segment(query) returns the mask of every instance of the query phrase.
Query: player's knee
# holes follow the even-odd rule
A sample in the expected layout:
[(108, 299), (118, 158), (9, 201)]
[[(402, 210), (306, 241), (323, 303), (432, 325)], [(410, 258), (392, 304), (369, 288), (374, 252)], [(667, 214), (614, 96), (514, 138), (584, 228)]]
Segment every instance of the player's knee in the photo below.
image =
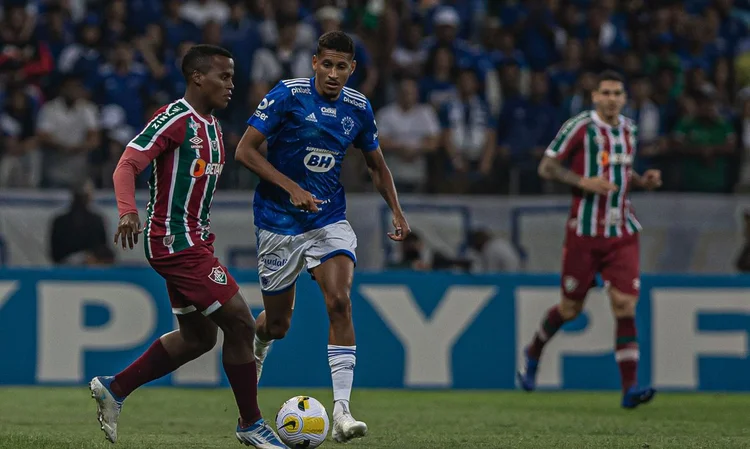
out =
[(582, 312), (583, 308), (583, 301), (578, 301), (564, 298), (559, 305), (559, 311), (562, 318), (566, 321), (573, 320)]
[(329, 317), (332, 322), (351, 320), (351, 301), (348, 294), (342, 291), (329, 294), (326, 299), (327, 309)]
[(290, 323), (289, 320), (275, 320), (266, 322), (266, 332), (269, 338), (275, 340), (283, 339), (286, 335), (290, 327)]
[(616, 298), (613, 295), (611, 302), (613, 312), (615, 316), (620, 317), (627, 317), (634, 316), (635, 314), (637, 303), (637, 297), (628, 295), (624, 295)]

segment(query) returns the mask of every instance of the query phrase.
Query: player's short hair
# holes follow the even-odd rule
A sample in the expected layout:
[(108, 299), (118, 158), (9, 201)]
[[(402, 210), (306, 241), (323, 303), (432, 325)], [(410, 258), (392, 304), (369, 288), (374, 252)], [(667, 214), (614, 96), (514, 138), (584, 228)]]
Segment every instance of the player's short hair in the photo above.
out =
[(316, 53), (316, 55), (320, 56), (324, 50), (330, 50), (347, 54), (354, 56), (355, 51), (354, 47), (354, 43), (351, 37), (342, 31), (334, 30), (324, 34), (319, 38)]
[(597, 84), (597, 90), (603, 81), (613, 81), (622, 83), (624, 86), (625, 82), (624, 77), (619, 73), (613, 70), (605, 70), (598, 75)]
[(209, 72), (211, 68), (211, 60), (213, 56), (221, 56), (229, 58), (233, 58), (232, 53), (222, 47), (205, 44), (200, 44), (191, 47), (185, 55), (183, 59), (181, 69), (184, 76), (187, 80), (194, 71), (198, 71), (204, 74)]

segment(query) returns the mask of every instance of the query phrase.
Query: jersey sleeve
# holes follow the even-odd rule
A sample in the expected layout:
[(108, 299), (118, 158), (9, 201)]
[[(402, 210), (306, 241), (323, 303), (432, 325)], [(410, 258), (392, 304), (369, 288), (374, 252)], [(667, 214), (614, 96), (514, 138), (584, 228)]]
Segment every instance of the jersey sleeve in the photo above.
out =
[(285, 86), (281, 81), (261, 100), (253, 115), (248, 119), (247, 124), (253, 127), (266, 137), (273, 133), (280, 127), (287, 109), (286, 104), (291, 96), (289, 88)]
[(556, 136), (545, 152), (545, 156), (560, 160), (566, 160), (583, 142), (583, 138), (588, 121), (585, 117), (577, 116), (566, 122), (558, 132)]
[(368, 152), (376, 150), (379, 146), (378, 133), (377, 125), (371, 105), (368, 100), (362, 127), (358, 134), (353, 141), (353, 145), (363, 151)]
[(127, 147), (146, 154), (152, 160), (165, 152), (173, 150), (181, 145), (185, 135), (187, 117), (191, 112), (181, 104), (176, 104), (169, 107), (160, 109), (152, 118), (142, 131), (128, 143)]

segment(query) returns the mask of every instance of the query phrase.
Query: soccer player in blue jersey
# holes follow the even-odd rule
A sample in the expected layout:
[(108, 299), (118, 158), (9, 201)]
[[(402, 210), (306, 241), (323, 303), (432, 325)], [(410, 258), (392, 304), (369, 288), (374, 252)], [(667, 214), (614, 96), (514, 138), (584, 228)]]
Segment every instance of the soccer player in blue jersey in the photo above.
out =
[[(353, 419), (349, 406), (356, 355), (355, 337), (351, 313), (350, 293), (355, 263), (356, 237), (345, 215), (346, 206), (344, 190), (338, 178), (346, 150), (352, 145), (362, 151), (374, 183), (392, 211), (394, 231), (388, 234), (391, 239), (401, 242), (410, 230), (398, 200), (392, 177), (379, 146), (377, 129), (370, 103), (364, 95), (344, 86), (355, 68), (353, 40), (343, 32), (333, 31), (321, 36), (312, 62), (315, 77), (280, 81), (260, 102), (236, 151), (236, 159), (262, 179), (255, 192), (254, 207), (260, 281), (265, 310), (258, 316), (255, 349), (258, 377), (272, 341), (284, 337), (290, 325), (295, 295), (295, 283), (302, 270), (307, 269), (317, 282), (324, 296), (330, 320), (328, 354), (334, 392), (333, 439), (340, 443), (366, 435), (366, 423)], [(267, 160), (258, 150), (265, 139), (268, 144)]]

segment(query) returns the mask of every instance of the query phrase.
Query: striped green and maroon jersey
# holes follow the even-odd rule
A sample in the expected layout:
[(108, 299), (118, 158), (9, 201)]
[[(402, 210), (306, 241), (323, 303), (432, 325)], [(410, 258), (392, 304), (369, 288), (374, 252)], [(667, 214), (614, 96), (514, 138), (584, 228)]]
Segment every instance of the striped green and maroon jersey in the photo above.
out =
[(212, 116), (207, 118), (197, 113), (183, 98), (159, 109), (143, 130), (127, 146), (140, 152), (149, 152), (153, 160), (149, 186), (150, 195), (145, 226), (145, 249), (148, 259), (175, 253), (197, 244), (213, 243), (214, 237), (210, 232), (210, 208), (217, 184), (225, 162), (225, 153), (221, 129), (217, 119)]
[(604, 177), (619, 187), (618, 191), (603, 195), (587, 193), (577, 188), (573, 190), (574, 196), (570, 213), (569, 226), (575, 226), (577, 236), (590, 236), (618, 237), (639, 232), (641, 227), (634, 214), (628, 197), (631, 186), (631, 171), (636, 149), (637, 131), (636, 125), (628, 118), (620, 115), (619, 126), (610, 126), (603, 121), (595, 111), (587, 111), (579, 114), (566, 122), (546, 151), (544, 155), (563, 161), (569, 161), (571, 170), (584, 177)]

